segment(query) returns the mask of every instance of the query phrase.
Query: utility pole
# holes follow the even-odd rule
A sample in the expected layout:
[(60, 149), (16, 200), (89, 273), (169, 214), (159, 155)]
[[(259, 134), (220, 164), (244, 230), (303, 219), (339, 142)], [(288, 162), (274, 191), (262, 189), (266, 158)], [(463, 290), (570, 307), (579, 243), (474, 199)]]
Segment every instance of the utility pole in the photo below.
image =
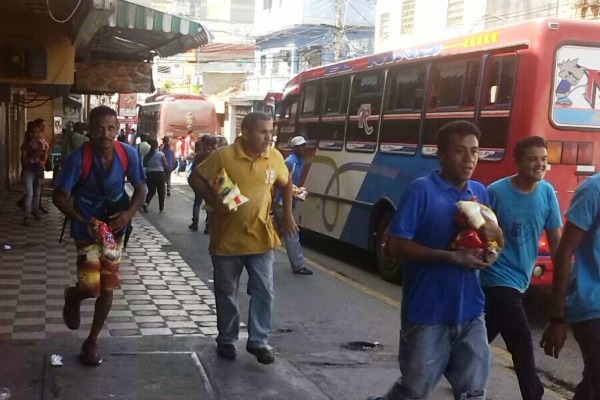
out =
[(336, 25), (335, 23), (336, 31), (335, 48), (334, 53), (335, 61), (339, 61), (342, 59), (343, 51), (343, 0), (336, 0)]

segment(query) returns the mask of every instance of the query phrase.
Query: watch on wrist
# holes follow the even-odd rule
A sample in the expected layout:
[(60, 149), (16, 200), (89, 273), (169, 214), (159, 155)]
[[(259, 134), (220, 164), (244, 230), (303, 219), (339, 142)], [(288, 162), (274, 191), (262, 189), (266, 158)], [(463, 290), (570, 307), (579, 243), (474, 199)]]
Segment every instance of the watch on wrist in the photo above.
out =
[(565, 317), (563, 316), (552, 316), (549, 318), (549, 322), (552, 324), (565, 324), (566, 322)]

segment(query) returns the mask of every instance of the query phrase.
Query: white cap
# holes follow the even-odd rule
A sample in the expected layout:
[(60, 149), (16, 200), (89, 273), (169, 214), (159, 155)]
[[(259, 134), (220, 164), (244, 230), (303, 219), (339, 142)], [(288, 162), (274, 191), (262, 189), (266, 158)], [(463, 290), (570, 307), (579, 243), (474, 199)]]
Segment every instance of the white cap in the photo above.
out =
[(306, 144), (306, 141), (304, 137), (302, 136), (296, 136), (291, 139), (290, 144), (292, 147), (299, 146)]

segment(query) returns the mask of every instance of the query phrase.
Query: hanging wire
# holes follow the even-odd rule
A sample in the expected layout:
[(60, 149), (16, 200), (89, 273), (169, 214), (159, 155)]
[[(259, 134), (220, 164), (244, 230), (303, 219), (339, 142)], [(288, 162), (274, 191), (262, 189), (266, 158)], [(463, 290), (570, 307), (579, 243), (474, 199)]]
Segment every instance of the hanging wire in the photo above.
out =
[(82, 0), (78, 0), (78, 2), (70, 14), (66, 19), (62, 20), (57, 19), (53, 14), (50, 5), (50, 0), (46, 0), (46, 2), (48, 13), (52, 20), (58, 23), (65, 23), (69, 21), (73, 16), (81, 4)]

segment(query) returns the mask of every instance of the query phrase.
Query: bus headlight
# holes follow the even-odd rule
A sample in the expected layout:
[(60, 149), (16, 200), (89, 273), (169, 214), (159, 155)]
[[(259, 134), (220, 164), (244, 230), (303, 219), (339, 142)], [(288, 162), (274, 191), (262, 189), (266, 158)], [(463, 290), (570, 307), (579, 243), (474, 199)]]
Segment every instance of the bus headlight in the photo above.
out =
[(540, 265), (535, 265), (532, 274), (533, 277), (537, 278), (541, 277), (544, 273), (545, 272), (545, 268), (544, 267)]

